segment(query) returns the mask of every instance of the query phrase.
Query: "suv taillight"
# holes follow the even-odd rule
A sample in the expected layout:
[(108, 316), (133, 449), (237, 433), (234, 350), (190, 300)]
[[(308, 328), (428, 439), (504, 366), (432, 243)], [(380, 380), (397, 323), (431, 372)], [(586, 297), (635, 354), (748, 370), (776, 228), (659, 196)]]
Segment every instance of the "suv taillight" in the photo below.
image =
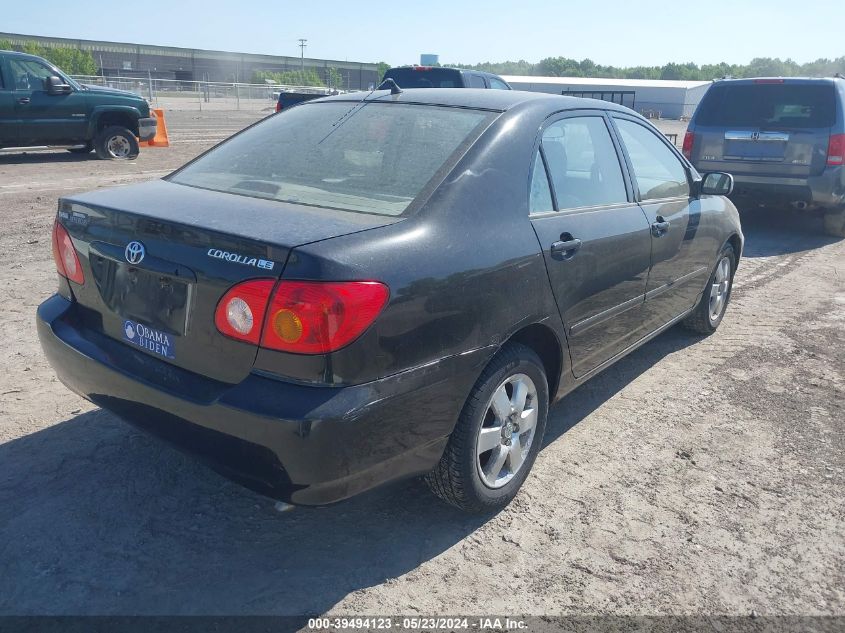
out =
[(282, 281), (277, 284), (273, 279), (258, 279), (240, 283), (231, 288), (219, 302), (215, 314), (215, 323), (219, 331), (226, 336), (273, 350), (304, 354), (323, 354), (333, 352), (353, 342), (372, 324), (387, 302), (389, 295), (388, 287), (380, 282), (368, 281), (336, 282)]
[(693, 132), (687, 131), (685, 134), (683, 141), (682, 150), (683, 155), (689, 160), (691, 160), (693, 147), (695, 136)]
[(282, 109), (282, 105), (280, 101), (277, 101), (275, 107), (275, 112), (280, 112)]
[(827, 166), (840, 166), (845, 165), (845, 134), (830, 135), (829, 142), (827, 160)]
[(52, 235), (52, 250), (57, 272), (62, 276), (80, 285), (84, 284), (84, 274), (82, 270), (81, 264), (70, 236), (66, 229), (56, 220), (54, 223)]

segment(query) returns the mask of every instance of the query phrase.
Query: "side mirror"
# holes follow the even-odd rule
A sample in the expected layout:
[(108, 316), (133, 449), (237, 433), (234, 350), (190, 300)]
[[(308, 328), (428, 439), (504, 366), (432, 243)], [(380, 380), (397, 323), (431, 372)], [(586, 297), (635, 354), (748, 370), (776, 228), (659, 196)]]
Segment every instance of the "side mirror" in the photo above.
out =
[(722, 172), (711, 172), (704, 175), (700, 187), (700, 193), (703, 195), (727, 196), (732, 193), (734, 186), (733, 175)]
[(51, 76), (45, 79), (45, 89), (48, 95), (60, 95), (69, 94), (72, 90), (71, 85), (65, 84), (61, 78), (57, 76)]

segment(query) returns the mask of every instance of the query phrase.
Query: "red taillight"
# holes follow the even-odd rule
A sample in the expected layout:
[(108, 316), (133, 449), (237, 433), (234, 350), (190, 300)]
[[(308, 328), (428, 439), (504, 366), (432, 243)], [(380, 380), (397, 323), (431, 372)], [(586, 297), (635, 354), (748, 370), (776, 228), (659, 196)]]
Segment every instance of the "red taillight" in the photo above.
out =
[(282, 106), (280, 101), (277, 101), (275, 107), (275, 112), (279, 112), (282, 110)]
[(81, 264), (70, 236), (66, 229), (57, 220), (53, 226), (52, 245), (52, 251), (58, 274), (80, 285), (84, 284), (84, 274), (82, 270)]
[(384, 284), (372, 281), (356, 282), (327, 282), (281, 281), (271, 300), (260, 346), (276, 350), (302, 354), (322, 354), (335, 351), (349, 344), (357, 338), (372, 324), (387, 302), (390, 290)]
[(840, 166), (845, 165), (845, 134), (830, 135), (829, 142), (827, 160), (827, 166)]
[(683, 141), (682, 150), (683, 155), (688, 159), (691, 160), (693, 147), (695, 136), (693, 132), (686, 131)]
[(275, 283), (275, 279), (257, 279), (240, 283), (229, 289), (219, 302), (215, 314), (215, 325), (222, 334), (232, 338), (257, 345), (260, 340), (262, 327), (268, 303)]

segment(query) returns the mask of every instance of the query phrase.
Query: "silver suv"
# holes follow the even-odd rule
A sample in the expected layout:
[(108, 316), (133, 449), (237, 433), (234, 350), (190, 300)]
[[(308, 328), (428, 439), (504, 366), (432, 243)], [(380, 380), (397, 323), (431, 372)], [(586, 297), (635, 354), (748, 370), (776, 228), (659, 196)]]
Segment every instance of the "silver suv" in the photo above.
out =
[(683, 144), (683, 152), (700, 172), (723, 171), (733, 174), (735, 184), (734, 197), (748, 199), (758, 205), (780, 205), (786, 203), (799, 210), (822, 210), (825, 214), (825, 231), (833, 235), (845, 237), (845, 79), (838, 77), (822, 79), (798, 78), (766, 78), (716, 81), (708, 90), (690, 122)]

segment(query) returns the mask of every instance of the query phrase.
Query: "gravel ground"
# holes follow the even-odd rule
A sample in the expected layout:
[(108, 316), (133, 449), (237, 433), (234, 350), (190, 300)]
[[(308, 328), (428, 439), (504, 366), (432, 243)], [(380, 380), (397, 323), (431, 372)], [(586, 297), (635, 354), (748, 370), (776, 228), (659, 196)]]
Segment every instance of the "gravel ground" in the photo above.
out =
[(277, 513), (270, 502), (227, 481), (68, 392), (54, 377), (38, 346), (33, 322), (35, 308), (56, 286), (48, 236), (58, 195), (156, 178), (255, 119), (255, 114), (183, 113), (168, 116), (173, 147), (145, 150), (134, 163), (111, 163), (61, 152), (0, 156), (0, 207), (5, 211), (0, 239), (0, 289), (5, 314), (0, 326), (0, 518), (0, 614), (454, 614), (458, 613), (824, 615), (845, 615), (845, 437), (845, 241), (822, 237), (819, 220), (786, 213), (752, 211), (743, 215), (748, 246), (737, 275), (733, 301), (717, 334), (702, 340), (676, 328), (655, 339), (553, 407), (545, 445), (522, 492), (509, 507), (492, 517), (469, 517), (440, 504), (415, 480), (329, 508)]

